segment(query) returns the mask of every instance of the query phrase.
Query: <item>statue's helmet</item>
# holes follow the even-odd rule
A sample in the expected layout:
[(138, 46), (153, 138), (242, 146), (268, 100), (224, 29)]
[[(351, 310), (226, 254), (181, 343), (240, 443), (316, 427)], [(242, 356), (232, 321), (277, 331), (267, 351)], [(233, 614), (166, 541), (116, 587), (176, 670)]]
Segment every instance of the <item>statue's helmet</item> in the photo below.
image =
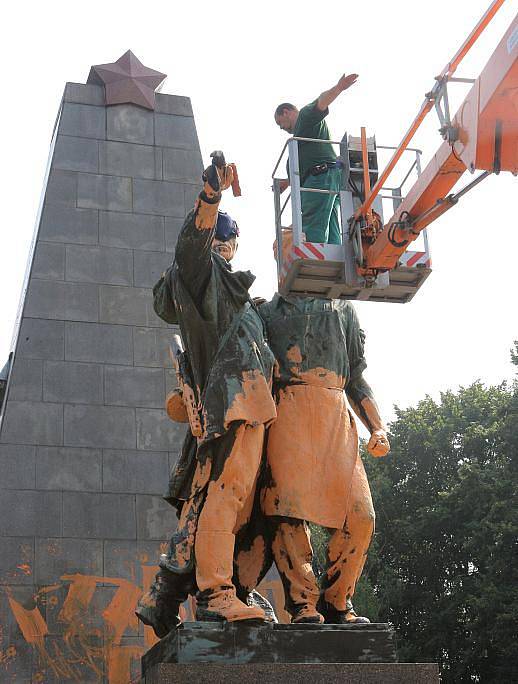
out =
[(216, 225), (215, 238), (220, 241), (225, 242), (234, 237), (239, 237), (239, 229), (235, 220), (230, 215), (225, 212), (218, 210), (218, 216)]

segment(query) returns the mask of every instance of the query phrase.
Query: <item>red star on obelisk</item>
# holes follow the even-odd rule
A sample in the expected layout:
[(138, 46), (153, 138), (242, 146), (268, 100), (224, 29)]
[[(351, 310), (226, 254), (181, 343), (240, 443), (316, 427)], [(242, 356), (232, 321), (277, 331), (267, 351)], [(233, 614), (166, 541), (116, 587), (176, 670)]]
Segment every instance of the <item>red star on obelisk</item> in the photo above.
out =
[(166, 74), (144, 66), (132, 52), (129, 50), (113, 63), (92, 66), (87, 81), (89, 83), (105, 86), (105, 100), (107, 105), (130, 103), (154, 110), (155, 106), (155, 91), (159, 89), (166, 78)]

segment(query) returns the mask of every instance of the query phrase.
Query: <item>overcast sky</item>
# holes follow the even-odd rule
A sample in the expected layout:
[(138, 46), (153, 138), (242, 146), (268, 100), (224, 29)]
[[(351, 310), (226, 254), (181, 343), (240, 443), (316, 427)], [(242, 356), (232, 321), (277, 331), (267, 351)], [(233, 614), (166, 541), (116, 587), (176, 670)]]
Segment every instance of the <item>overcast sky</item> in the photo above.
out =
[[(444, 67), (488, 6), (489, 0), (414, 2), (287, 2), (117, 2), (60, 3), (50, 1), (42, 3), (10, 3), (3, 11), (4, 34), (0, 48), (2, 71), (2, 162), (0, 166), (2, 198), (0, 293), (0, 366), (8, 355), (22, 280), (39, 200), (52, 129), (66, 81), (85, 83), (91, 65), (114, 61), (130, 47), (144, 64), (169, 74), (162, 92), (191, 96), (204, 159), (216, 147), (239, 165), (243, 198), (225, 198), (224, 206), (239, 222), (242, 236), (236, 266), (250, 269), (258, 276), (253, 292), (269, 298), (277, 288), (271, 245), (274, 237), (273, 206), (270, 175), (286, 136), (274, 125), (273, 110), (279, 102), (288, 100), (303, 106), (335, 83), (341, 73), (359, 72), (359, 81), (332, 106), (328, 121), (335, 140), (346, 130), (358, 136), (361, 124), (382, 144), (397, 144), (413, 119), (436, 74)], [(489, 178), (430, 228), (433, 272), (411, 304), (358, 303), (357, 309), (367, 334), (367, 374), (384, 412), (390, 419), (393, 405), (409, 406), (428, 393), (437, 398), (442, 390), (472, 383), (476, 378), (492, 384), (513, 376), (508, 351), (517, 335), (518, 179), (506, 174)], [(518, 11), (518, 0), (507, 1), (456, 74), (476, 78)], [(423, 149), (425, 162), (441, 144), (436, 117), (432, 113), (412, 144)], [(453, 84), (454, 101), (460, 102), (468, 87)]]

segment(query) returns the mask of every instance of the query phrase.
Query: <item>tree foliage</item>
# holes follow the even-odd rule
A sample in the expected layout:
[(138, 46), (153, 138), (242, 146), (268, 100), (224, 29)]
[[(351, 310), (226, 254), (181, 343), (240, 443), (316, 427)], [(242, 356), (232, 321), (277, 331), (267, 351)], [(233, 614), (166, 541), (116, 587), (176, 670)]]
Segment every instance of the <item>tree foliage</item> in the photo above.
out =
[[(396, 419), (390, 427), (391, 455), (385, 459), (364, 458), (375, 503), (377, 532), (355, 600), (357, 612), (370, 610), (371, 618), (391, 621), (397, 629), (399, 658), (403, 661), (439, 661), (444, 682), (518, 682), (518, 504), (518, 384), (486, 387), (478, 381), (469, 387), (443, 393), (438, 403), (428, 396), (415, 407), (396, 411)], [(518, 367), (518, 343), (511, 359)]]

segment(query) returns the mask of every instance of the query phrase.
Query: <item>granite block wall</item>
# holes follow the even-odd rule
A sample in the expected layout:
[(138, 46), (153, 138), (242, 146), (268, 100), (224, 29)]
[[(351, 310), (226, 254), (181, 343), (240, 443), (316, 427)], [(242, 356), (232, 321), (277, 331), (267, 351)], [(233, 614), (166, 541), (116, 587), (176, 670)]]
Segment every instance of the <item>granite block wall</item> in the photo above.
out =
[(138, 625), (132, 613), (136, 599), (153, 575), (160, 547), (177, 524), (174, 512), (161, 498), (183, 439), (183, 428), (168, 420), (162, 407), (166, 393), (175, 382), (167, 349), (172, 330), (153, 313), (151, 288), (172, 258), (180, 226), (198, 188), (202, 162), (190, 98), (158, 94), (156, 112), (130, 105), (104, 106), (103, 87), (68, 83), (66, 88), (54, 137), (48, 176), (0, 426), (0, 680), (14, 682), (94, 682), (127, 683), (138, 674), (140, 654), (153, 642), (152, 633)]

